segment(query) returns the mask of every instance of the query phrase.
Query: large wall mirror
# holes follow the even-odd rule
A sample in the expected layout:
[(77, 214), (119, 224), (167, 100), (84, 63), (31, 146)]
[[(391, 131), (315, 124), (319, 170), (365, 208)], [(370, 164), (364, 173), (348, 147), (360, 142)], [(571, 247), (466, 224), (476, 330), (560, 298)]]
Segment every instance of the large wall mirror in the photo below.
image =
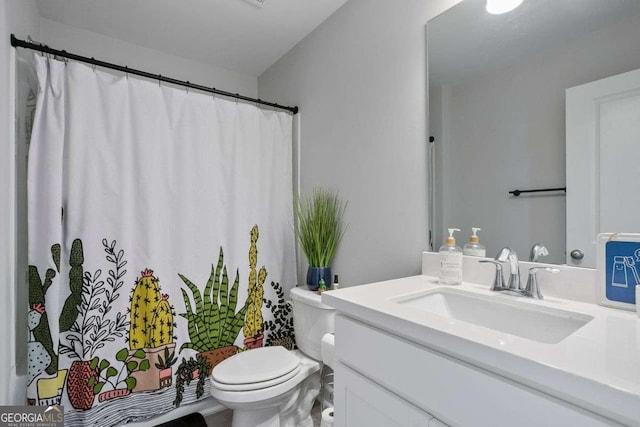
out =
[[(447, 227), (461, 228), (457, 241), (462, 247), (471, 233), (471, 227), (481, 227), (480, 240), (487, 248), (487, 256), (493, 256), (504, 246), (512, 246), (525, 261), (534, 243), (541, 242), (550, 252), (541, 262), (595, 267), (595, 233), (602, 231), (640, 231), (640, 215), (632, 225), (627, 218), (623, 229), (615, 229), (617, 221), (603, 223), (600, 210), (617, 211), (611, 208), (624, 196), (640, 210), (637, 186), (640, 176), (621, 155), (600, 168), (599, 149), (586, 147), (576, 155), (567, 146), (566, 99), (572, 88), (640, 69), (640, 0), (526, 0), (516, 9), (503, 15), (492, 15), (486, 12), (486, 0), (464, 0), (427, 23), (429, 95), (429, 130), (434, 139), (431, 149), (432, 184), (430, 190), (432, 245), (435, 250), (441, 245)], [(607, 175), (613, 187), (600, 195), (578, 196), (597, 187), (602, 180), (582, 179), (576, 183), (567, 178), (575, 166), (581, 167), (591, 161), (597, 166), (588, 170), (591, 175)], [(640, 157), (640, 91), (635, 91), (636, 115), (624, 122), (636, 127), (629, 132), (627, 144), (633, 143)], [(581, 247), (567, 240), (567, 229), (582, 231), (591, 243)], [(514, 190), (563, 188), (567, 191), (531, 192), (515, 196), (509, 193)], [(631, 170), (622, 181), (616, 178), (616, 162), (626, 162), (624, 168)], [(574, 248), (586, 252), (584, 258), (569, 256)], [(597, 217), (589, 226), (582, 224), (589, 215)], [(594, 202), (602, 200), (607, 206), (595, 207)], [(585, 159), (580, 152), (588, 153), (596, 159)]]

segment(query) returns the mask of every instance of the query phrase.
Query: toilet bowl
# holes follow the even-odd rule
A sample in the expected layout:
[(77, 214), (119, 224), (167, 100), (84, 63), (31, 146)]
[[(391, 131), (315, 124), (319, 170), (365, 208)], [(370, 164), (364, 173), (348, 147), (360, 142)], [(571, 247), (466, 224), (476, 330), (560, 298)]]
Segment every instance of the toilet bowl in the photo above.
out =
[(319, 295), (304, 288), (293, 288), (290, 293), (293, 310), (294, 330), (299, 350), (290, 351), (278, 346), (259, 348), (242, 352), (223, 361), (215, 367), (211, 376), (211, 395), (224, 406), (233, 410), (232, 427), (312, 427), (313, 423), (310, 414), (311, 409), (320, 392), (321, 340), (325, 333), (333, 332), (335, 312), (332, 308), (321, 303)]

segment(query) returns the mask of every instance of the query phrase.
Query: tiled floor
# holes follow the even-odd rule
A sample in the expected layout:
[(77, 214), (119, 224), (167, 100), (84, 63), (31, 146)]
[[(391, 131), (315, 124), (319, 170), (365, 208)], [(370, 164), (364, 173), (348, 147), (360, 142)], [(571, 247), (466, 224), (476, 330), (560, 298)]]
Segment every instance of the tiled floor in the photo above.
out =
[[(232, 420), (232, 410), (226, 410), (221, 412), (217, 413), (206, 418), (207, 423), (209, 427), (230, 427)], [(320, 427), (321, 414), (319, 402), (316, 402), (313, 408), (311, 413), (314, 423), (314, 427)]]
[(206, 418), (206, 420), (208, 427), (230, 427), (232, 420), (232, 410), (226, 410), (221, 412), (214, 414)]

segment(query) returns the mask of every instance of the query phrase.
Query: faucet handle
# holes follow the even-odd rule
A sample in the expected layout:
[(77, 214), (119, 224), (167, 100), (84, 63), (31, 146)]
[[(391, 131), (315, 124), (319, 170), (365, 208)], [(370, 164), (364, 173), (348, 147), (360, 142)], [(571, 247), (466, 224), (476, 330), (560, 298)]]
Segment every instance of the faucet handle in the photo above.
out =
[(479, 263), (489, 263), (495, 265), (496, 271), (494, 282), (491, 288), (492, 291), (504, 289), (505, 288), (504, 283), (503, 270), (503, 266), (501, 262), (493, 260), (480, 260)]
[(538, 271), (544, 271), (554, 273), (558, 273), (561, 271), (559, 269), (550, 267), (532, 267), (529, 271), (529, 275), (526, 287), (523, 293), (526, 296), (531, 297), (535, 299), (543, 299), (543, 298), (537, 279), (537, 275), (536, 275)]

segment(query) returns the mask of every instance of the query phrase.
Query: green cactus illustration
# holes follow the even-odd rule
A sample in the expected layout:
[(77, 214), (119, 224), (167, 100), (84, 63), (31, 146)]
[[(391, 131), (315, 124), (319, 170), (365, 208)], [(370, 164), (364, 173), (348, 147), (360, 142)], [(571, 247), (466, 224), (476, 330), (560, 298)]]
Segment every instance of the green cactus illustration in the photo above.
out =
[(178, 275), (192, 292), (193, 304), (187, 291), (182, 289), (186, 312), (179, 315), (188, 321), (189, 342), (184, 343), (179, 350), (192, 349), (201, 352), (233, 345), (242, 326), (247, 308), (247, 303), (236, 313), (238, 288), (239, 284), (239, 273), (236, 269), (236, 276), (230, 291), (228, 286), (229, 282), (227, 268), (224, 264), (224, 254), (221, 246), (219, 253), (219, 258), (216, 267), (212, 265), (209, 279), (202, 294), (195, 284), (182, 274)]
[[(55, 244), (51, 246), (51, 253), (56, 269), (48, 268), (45, 273), (45, 277), (43, 282), (37, 267), (32, 265), (28, 266), (29, 292), (29, 307), (44, 306), (46, 293), (60, 268), (60, 255), (61, 249), (59, 244)], [(53, 348), (53, 342), (51, 336), (47, 313), (43, 309), (38, 317), (40, 321), (33, 323), (30, 317), (29, 329), (33, 332), (34, 342), (40, 343), (48, 355), (49, 363), (45, 370), (48, 374), (52, 375), (57, 373), (58, 357)]]
[[(28, 375), (28, 383), (32, 382), (34, 378), (38, 376), (51, 364), (52, 360), (49, 352), (41, 342), (30, 339), (27, 344), (27, 355), (28, 367), (27, 371)], [(42, 320), (45, 312), (45, 307), (41, 304), (35, 304), (29, 312), (27, 317), (28, 321), (28, 329), (33, 332), (38, 326)]]
[(130, 349), (156, 348), (173, 342), (173, 311), (168, 301), (169, 295), (161, 295), (159, 281), (149, 268), (141, 272), (141, 277), (137, 280), (130, 299), (130, 322), (129, 341)]
[[(69, 259), (70, 268), (69, 277), (69, 285), (71, 293), (65, 301), (59, 320), (60, 332), (67, 332), (78, 316), (78, 306), (81, 302), (84, 257), (81, 239), (74, 239)], [(51, 253), (56, 269), (48, 268), (45, 273), (45, 278), (43, 282), (36, 266), (30, 265), (28, 270), (29, 282), (29, 303), (30, 307), (37, 305), (45, 306), (46, 293), (60, 269), (61, 251), (61, 244), (53, 244), (51, 248)], [(57, 373), (58, 357), (53, 348), (47, 312), (42, 312), (38, 325), (32, 330), (35, 341), (41, 343), (50, 358), (50, 362), (45, 371), (52, 376)]]
[(251, 239), (251, 243), (249, 253), (249, 263), (250, 267), (248, 289), (248, 304), (243, 330), (245, 338), (250, 338), (257, 337), (263, 333), (263, 324), (262, 307), (264, 292), (263, 285), (267, 276), (267, 272), (264, 265), (256, 275), (257, 257), (258, 253), (257, 248), (257, 243), (259, 236), (259, 229), (255, 224), (250, 233)]
[(68, 332), (78, 316), (78, 307), (82, 301), (81, 297), (83, 284), (83, 276), (84, 272), (83, 267), (84, 260), (83, 245), (81, 239), (75, 239), (72, 244), (69, 262), (71, 267), (69, 273), (69, 285), (71, 293), (65, 301), (59, 320), (60, 332)]

